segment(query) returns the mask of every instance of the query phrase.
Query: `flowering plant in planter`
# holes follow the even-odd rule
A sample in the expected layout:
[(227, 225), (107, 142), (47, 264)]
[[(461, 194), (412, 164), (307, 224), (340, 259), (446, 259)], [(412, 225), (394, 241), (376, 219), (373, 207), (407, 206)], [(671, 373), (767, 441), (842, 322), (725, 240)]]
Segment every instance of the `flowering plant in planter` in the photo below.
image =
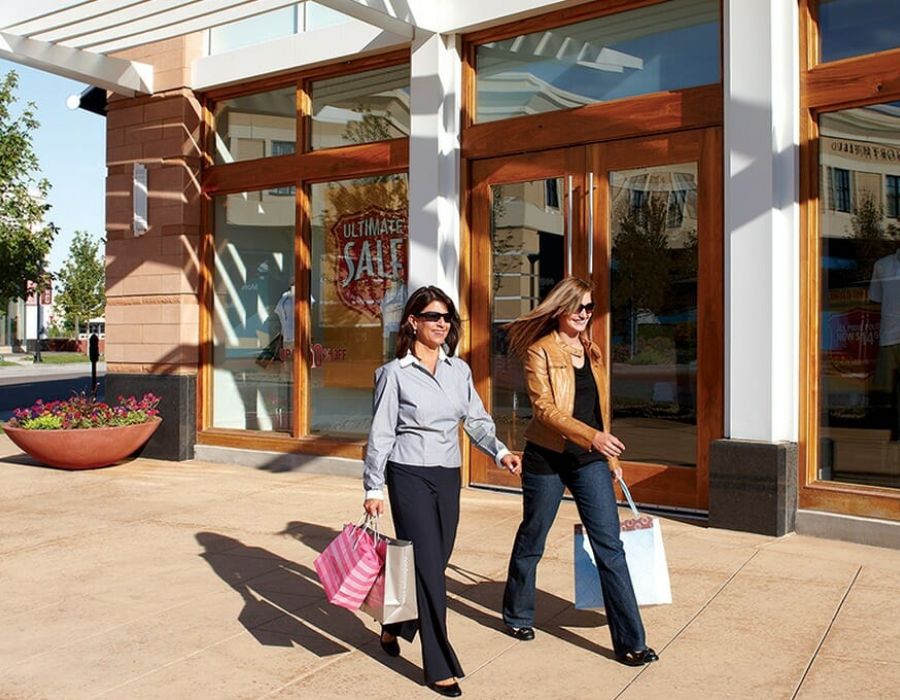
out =
[(16, 409), (13, 417), (6, 426), (31, 430), (58, 430), (83, 429), (135, 425), (149, 422), (158, 416), (157, 406), (160, 398), (148, 392), (139, 401), (134, 397), (118, 397), (119, 404), (112, 407), (83, 393), (66, 400), (59, 400), (46, 403), (39, 399), (31, 408)]
[(40, 463), (65, 469), (85, 469), (111, 465), (130, 456), (146, 443), (159, 426), (162, 420), (156, 407), (161, 399), (149, 392), (140, 399), (119, 397), (119, 404), (112, 406), (82, 393), (69, 399), (45, 403), (39, 400), (33, 407), (15, 410), (13, 418), (4, 425), (4, 433), (19, 447)]

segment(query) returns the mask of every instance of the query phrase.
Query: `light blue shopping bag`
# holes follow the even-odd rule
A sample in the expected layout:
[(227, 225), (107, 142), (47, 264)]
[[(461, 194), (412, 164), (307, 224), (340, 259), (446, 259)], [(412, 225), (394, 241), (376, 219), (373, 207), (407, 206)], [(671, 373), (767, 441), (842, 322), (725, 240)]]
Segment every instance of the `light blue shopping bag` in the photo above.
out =
[[(668, 604), (672, 602), (670, 582), (661, 530), (660, 520), (639, 514), (624, 480), (618, 480), (634, 517), (622, 522), (620, 535), (624, 546), (628, 568), (638, 605)], [(574, 573), (575, 605), (577, 609), (603, 608), (602, 586), (587, 533), (581, 524), (576, 524), (574, 531)]]

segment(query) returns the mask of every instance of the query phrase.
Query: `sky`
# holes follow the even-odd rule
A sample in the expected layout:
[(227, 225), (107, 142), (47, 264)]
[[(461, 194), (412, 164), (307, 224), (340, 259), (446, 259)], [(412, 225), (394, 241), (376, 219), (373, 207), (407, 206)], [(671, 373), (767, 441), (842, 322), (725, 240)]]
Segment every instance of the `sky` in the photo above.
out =
[(51, 183), (49, 202), (52, 206), (46, 218), (60, 228), (49, 257), (49, 269), (56, 274), (65, 260), (75, 231), (87, 231), (95, 240), (105, 237), (105, 143), (106, 123), (104, 117), (81, 110), (69, 110), (66, 106), (67, 97), (81, 92), (86, 85), (10, 62), (0, 60), (0, 75), (15, 69), (19, 77), (15, 109), (30, 101), (36, 104), (36, 116), (41, 126), (33, 135), (33, 145), (39, 161), (42, 175)]

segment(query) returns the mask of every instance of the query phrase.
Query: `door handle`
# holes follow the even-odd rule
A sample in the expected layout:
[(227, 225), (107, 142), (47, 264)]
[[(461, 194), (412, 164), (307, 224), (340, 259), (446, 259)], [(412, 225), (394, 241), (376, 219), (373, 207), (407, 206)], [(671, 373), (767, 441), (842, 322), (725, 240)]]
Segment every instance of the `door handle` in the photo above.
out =
[(587, 248), (588, 262), (588, 276), (592, 276), (593, 271), (594, 249), (594, 199), (593, 195), (594, 189), (594, 172), (588, 172), (588, 185), (587, 189), (588, 203), (588, 224), (587, 228), (588, 244)]
[(574, 233), (572, 229), (573, 215), (573, 175), (568, 176), (566, 219), (566, 229), (564, 232), (567, 238), (567, 272), (569, 275), (573, 274), (572, 265), (572, 261), (573, 237)]

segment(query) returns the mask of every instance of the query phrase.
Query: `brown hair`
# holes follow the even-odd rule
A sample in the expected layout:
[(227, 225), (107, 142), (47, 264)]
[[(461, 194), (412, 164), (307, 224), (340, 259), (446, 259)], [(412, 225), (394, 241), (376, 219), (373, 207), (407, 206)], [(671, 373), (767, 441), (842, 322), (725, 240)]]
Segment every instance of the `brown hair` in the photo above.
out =
[[(555, 285), (539, 305), (503, 327), (507, 332), (508, 345), (510, 352), (520, 357), (524, 357), (529, 346), (542, 337), (557, 329), (559, 316), (576, 312), (585, 293), (592, 293), (591, 285), (583, 279), (568, 275)], [(581, 334), (582, 343), (586, 344), (590, 342), (586, 331)]]
[(425, 308), (434, 301), (438, 301), (444, 304), (451, 316), (450, 329), (445, 340), (447, 356), (453, 356), (459, 341), (460, 333), (460, 318), (452, 299), (437, 286), (426, 286), (418, 289), (409, 296), (402, 313), (402, 319), (396, 345), (395, 357), (401, 359), (413, 350), (415, 341), (415, 330), (409, 321), (409, 317), (418, 315)]

